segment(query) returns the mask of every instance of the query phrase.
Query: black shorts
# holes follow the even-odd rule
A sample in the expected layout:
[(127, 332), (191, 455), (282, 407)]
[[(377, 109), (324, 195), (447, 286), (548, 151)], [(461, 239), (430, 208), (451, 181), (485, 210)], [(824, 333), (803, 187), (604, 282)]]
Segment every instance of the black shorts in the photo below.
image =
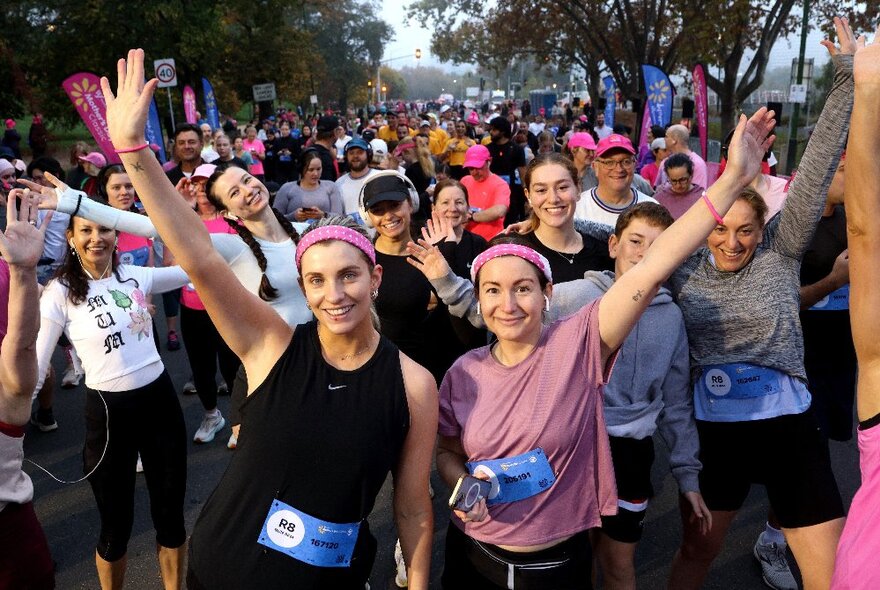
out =
[(583, 531), (550, 548), (532, 553), (514, 553), (489, 544), (479, 542), (468, 536), (451, 522), (447, 530), (444, 563), (441, 585), (445, 590), (499, 590), (511, 587), (529, 590), (591, 590), (592, 552), (588, 531)]
[(709, 510), (736, 511), (742, 507), (752, 484), (763, 484), (766, 488), (770, 504), (784, 529), (811, 526), (845, 516), (842, 500), (831, 467), (827, 441), (822, 434), (812, 409), (803, 413), (762, 420), (732, 423), (697, 421), (700, 444), (700, 460), (704, 466), (699, 476), (701, 492)]
[(650, 478), (652, 465), (655, 457), (653, 439), (649, 437), (639, 440), (630, 438), (609, 436), (609, 439), (619, 500), (617, 516), (602, 516), (602, 532), (617, 542), (636, 543), (641, 539), (648, 501), (654, 493)]

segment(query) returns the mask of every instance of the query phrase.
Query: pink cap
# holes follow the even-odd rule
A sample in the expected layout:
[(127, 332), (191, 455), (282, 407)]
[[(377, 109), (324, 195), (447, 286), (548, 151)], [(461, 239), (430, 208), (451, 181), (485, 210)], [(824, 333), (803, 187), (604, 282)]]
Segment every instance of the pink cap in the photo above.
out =
[(465, 159), (463, 165), (464, 168), (480, 168), (491, 159), (491, 155), (488, 149), (484, 145), (479, 144), (469, 147), (465, 154)]
[(467, 123), (473, 125), (478, 125), (480, 122), (479, 117), (476, 111), (471, 111), (466, 120)]
[(217, 166), (210, 164), (201, 164), (194, 170), (190, 178), (191, 180), (206, 179), (210, 178), (216, 170)]
[(597, 146), (593, 138), (589, 133), (583, 132), (573, 133), (567, 144), (569, 148), (581, 147), (590, 150), (596, 150)]
[(596, 157), (600, 157), (607, 152), (614, 149), (618, 149), (623, 150), (633, 155), (635, 154), (635, 150), (632, 145), (631, 141), (625, 136), (618, 134), (613, 134), (600, 140), (596, 149)]
[(88, 162), (94, 165), (99, 168), (103, 168), (107, 164), (106, 159), (102, 153), (98, 152), (91, 152), (83, 156), (79, 156), (78, 159), (83, 162)]
[(5, 125), (7, 129), (11, 129), (15, 127), (17, 122), (13, 121), (15, 120), (10, 118), (5, 120)]
[(587, 120), (588, 120), (586, 115), (580, 115), (579, 118), (580, 121), (583, 122), (587, 122)]
[(500, 244), (487, 249), (475, 258), (471, 267), (471, 276), (472, 282), (476, 283), (476, 276), (483, 265), (492, 259), (504, 256), (516, 256), (536, 266), (546, 278), (548, 282), (552, 283), (552, 272), (548, 260), (542, 255), (530, 247), (513, 244)]

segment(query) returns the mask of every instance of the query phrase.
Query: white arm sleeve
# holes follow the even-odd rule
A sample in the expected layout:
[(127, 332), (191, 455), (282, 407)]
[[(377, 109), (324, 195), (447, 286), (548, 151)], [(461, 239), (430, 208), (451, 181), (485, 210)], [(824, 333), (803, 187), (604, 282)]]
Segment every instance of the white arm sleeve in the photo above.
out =
[(38, 365), (38, 377), (36, 386), (33, 393), (33, 398), (36, 399), (37, 394), (43, 386), (49, 370), (54, 349), (63, 331), (63, 327), (54, 321), (41, 314), (40, 327), (36, 343), (36, 349)]
[(151, 271), (152, 284), (151, 293), (159, 294), (179, 288), (189, 283), (189, 279), (187, 275), (180, 266), (173, 266), (169, 267), (161, 267), (145, 269)]
[(135, 235), (151, 238), (158, 238), (158, 233), (150, 220), (147, 216), (127, 211), (120, 210), (98, 202), (90, 198), (83, 192), (68, 188), (59, 196), (57, 210), (64, 213), (71, 214), (76, 210), (76, 215), (97, 223), (103, 226), (122, 231)]

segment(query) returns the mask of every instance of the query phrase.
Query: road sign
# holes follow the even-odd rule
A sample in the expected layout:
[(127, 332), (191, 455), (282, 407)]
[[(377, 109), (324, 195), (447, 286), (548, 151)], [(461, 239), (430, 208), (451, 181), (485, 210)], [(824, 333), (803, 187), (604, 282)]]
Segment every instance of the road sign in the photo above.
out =
[(806, 102), (807, 94), (807, 84), (792, 84), (790, 87), (789, 102), (794, 103), (798, 103), (802, 104)]
[(277, 99), (275, 84), (273, 83), (265, 83), (252, 86), (253, 96), (255, 102), (272, 101)]
[(476, 98), (479, 94), (479, 87), (466, 87), (466, 97), (472, 98)]
[(316, 95), (310, 95), (310, 102), (313, 106), (314, 105), (318, 104), (318, 96)]
[(156, 77), (159, 81), (158, 88), (164, 88), (173, 87), (177, 86), (177, 73), (174, 58), (166, 58), (164, 59), (154, 60), (154, 65)]

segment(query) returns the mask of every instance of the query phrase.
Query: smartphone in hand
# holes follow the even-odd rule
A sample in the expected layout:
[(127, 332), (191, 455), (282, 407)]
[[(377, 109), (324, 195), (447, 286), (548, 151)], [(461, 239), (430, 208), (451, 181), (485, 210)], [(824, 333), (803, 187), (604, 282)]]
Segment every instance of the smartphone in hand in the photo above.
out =
[(477, 478), (468, 474), (461, 476), (455, 486), (448, 502), (450, 509), (459, 510), (466, 513), (470, 511), (481, 499), (487, 498), (491, 490), (491, 483)]

